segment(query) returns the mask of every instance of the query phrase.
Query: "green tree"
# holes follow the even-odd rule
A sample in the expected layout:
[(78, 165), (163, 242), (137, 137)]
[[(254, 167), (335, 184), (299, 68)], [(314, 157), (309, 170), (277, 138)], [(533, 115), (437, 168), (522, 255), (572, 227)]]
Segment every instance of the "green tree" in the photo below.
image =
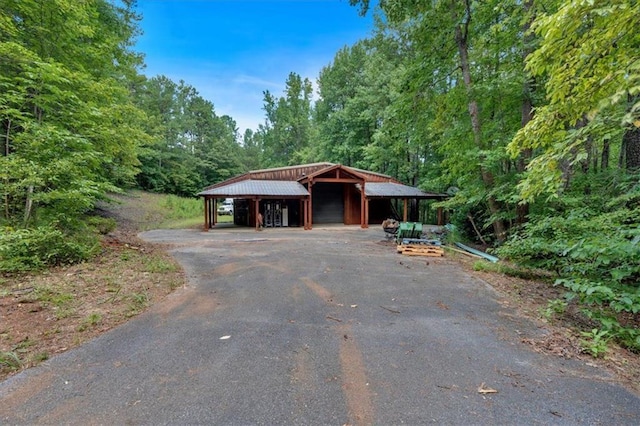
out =
[(130, 49), (138, 32), (137, 19), (130, 1), (114, 3), (104, 0), (70, 1), (1, 0), (0, 5), (0, 129), (3, 150), (0, 159), (0, 180), (2, 184), (0, 223), (3, 229), (0, 245), (0, 269), (12, 271), (36, 268), (49, 264), (77, 261), (89, 256), (98, 245), (82, 218), (105, 193), (132, 182), (138, 166), (137, 149), (149, 139), (144, 131), (144, 114), (132, 104), (129, 82), (136, 77), (142, 58)]
[[(380, 5), (390, 27), (385, 33), (394, 34), (399, 43), (402, 62), (393, 79), (394, 98), (388, 111), (388, 118), (378, 133), (388, 139), (386, 145), (399, 147), (406, 155), (406, 163), (434, 164), (441, 175), (439, 181), (441, 187), (453, 186), (460, 189), (448, 204), (451, 208), (477, 216), (492, 227), (495, 238), (503, 241), (510, 225), (518, 215), (513, 190), (519, 164), (523, 167), (527, 159), (512, 160), (506, 155), (505, 147), (522, 124), (526, 100), (531, 111), (532, 92), (523, 90), (528, 79), (523, 68), (525, 41), (523, 27), (531, 13), (530, 4), (513, 1), (474, 2), (461, 0), (424, 2), (412, 2), (397, 0), (383, 0)], [(417, 181), (433, 174), (421, 172), (422, 166), (405, 166), (402, 174), (408, 177), (417, 176)], [(368, 6), (367, 1), (351, 1), (363, 6), (363, 13)]]
[(230, 177), (242, 170), (236, 124), (229, 116), (216, 116), (214, 105), (200, 96), (196, 89), (182, 81), (176, 83), (164, 76), (158, 76), (141, 83), (137, 90), (139, 107), (148, 114), (147, 132), (154, 137), (152, 143), (140, 151), (141, 171), (137, 177), (137, 182), (142, 188), (156, 192), (172, 193), (186, 196), (193, 196), (204, 186)]
[(636, 30), (640, 24), (640, 4), (623, 0), (599, 1), (560, 2), (556, 13), (540, 14), (532, 27), (541, 39), (539, 47), (528, 57), (527, 66), (534, 76), (546, 79), (547, 104), (537, 109), (536, 116), (518, 134), (508, 148), (514, 156), (525, 150), (536, 150), (538, 153), (529, 166), (526, 178), (520, 185), (521, 195), (528, 201), (542, 195), (554, 198), (569, 186), (573, 168), (586, 162), (593, 164), (595, 151), (603, 154), (602, 160), (607, 167), (611, 141), (620, 140), (620, 164), (634, 170), (639, 163), (640, 141), (638, 135), (640, 104), (637, 97), (640, 91), (640, 36)]
[(10, 223), (33, 224), (38, 209), (43, 210), (43, 220), (70, 220), (87, 209), (113, 185), (131, 182), (137, 166), (136, 149), (139, 142), (146, 139), (141, 127), (142, 115), (131, 103), (126, 82), (129, 77), (136, 74), (141, 58), (129, 49), (137, 32), (137, 17), (131, 10), (130, 1), (118, 6), (106, 1), (75, 2), (62, 0), (50, 2), (4, 0), (0, 9), (0, 19), (4, 24), (0, 32), (0, 120), (3, 139), (3, 219)]
[(315, 120), (318, 126), (319, 133), (318, 148), (325, 160), (352, 166), (359, 164), (363, 158), (363, 148), (371, 138), (365, 133), (368, 129), (368, 123), (360, 119), (359, 110), (353, 115), (354, 109), (351, 105), (357, 102), (358, 89), (363, 83), (360, 79), (363, 73), (364, 65), (368, 52), (362, 41), (351, 47), (345, 47), (336, 53), (333, 62), (322, 69), (318, 79), (319, 99), (316, 105)]
[[(598, 334), (614, 339), (635, 350), (640, 350), (640, 334), (637, 329), (627, 328), (618, 321), (620, 313), (634, 315), (640, 312), (640, 301), (637, 288), (640, 281), (639, 225), (640, 221), (640, 188), (638, 184), (640, 109), (637, 98), (640, 91), (640, 38), (636, 30), (640, 24), (640, 7), (635, 1), (559, 1), (533, 21), (532, 28), (539, 39), (538, 47), (528, 56), (527, 67), (537, 81), (545, 81), (546, 103), (537, 108), (534, 116), (517, 134), (508, 147), (513, 156), (530, 150), (532, 158), (519, 185), (520, 195), (524, 201), (535, 203), (530, 223), (502, 248), (502, 255), (526, 265), (548, 269), (557, 274), (556, 284), (565, 286), (568, 296), (581, 302), (586, 312), (599, 326)], [(618, 153), (618, 162), (609, 161), (610, 154)]]
[(242, 139), (242, 152), (240, 156), (244, 171), (257, 170), (262, 168), (262, 143), (260, 138), (260, 134), (250, 129), (246, 129)]
[(265, 165), (274, 167), (297, 163), (304, 156), (304, 152), (309, 146), (312, 133), (312, 96), (313, 90), (311, 82), (307, 79), (302, 79), (297, 73), (290, 73), (285, 84), (285, 93), (283, 97), (277, 98), (268, 91), (264, 91), (264, 108), (266, 115), (265, 123), (259, 126), (258, 132), (262, 141), (263, 153), (263, 158)]

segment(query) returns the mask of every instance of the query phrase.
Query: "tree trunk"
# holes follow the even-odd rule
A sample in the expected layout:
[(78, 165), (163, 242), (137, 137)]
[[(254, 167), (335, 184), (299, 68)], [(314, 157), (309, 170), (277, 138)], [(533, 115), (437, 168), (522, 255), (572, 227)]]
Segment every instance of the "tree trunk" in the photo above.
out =
[(563, 192), (569, 189), (573, 172), (572, 168), (568, 159), (561, 159), (559, 165), (561, 172), (562, 190), (558, 192)]
[(625, 166), (627, 171), (633, 173), (640, 171), (640, 128), (636, 127), (632, 124), (625, 132), (623, 136), (623, 140), (625, 155)]
[[(6, 123), (5, 142), (4, 156), (8, 157), (10, 153), (10, 139), (11, 119), (8, 119)], [(9, 195), (8, 191), (9, 183), (9, 179), (8, 174), (5, 182), (4, 200), (5, 210), (4, 208), (5, 219), (8, 220), (10, 212), (9, 209)]]
[[(460, 66), (468, 98), (468, 109), (470, 116), (475, 145), (481, 150), (485, 148), (482, 138), (478, 104), (473, 94), (473, 85), (471, 77), (471, 72), (469, 63), (467, 38), (469, 25), (471, 20), (471, 6), (469, 0), (465, 0), (465, 16), (462, 23), (457, 25), (455, 31), (455, 39), (460, 57)], [(506, 228), (503, 220), (495, 218), (492, 224), (496, 238), (500, 241), (506, 240)], [(492, 189), (494, 181), (494, 175), (481, 164), (480, 169), (482, 181), (487, 189)], [(491, 215), (495, 217), (501, 212), (501, 206), (494, 196), (490, 195), (487, 198), (487, 202)], [(481, 157), (479, 161), (483, 162), (484, 158)]]
[[(521, 109), (521, 128), (525, 127), (533, 118), (533, 106), (532, 97), (534, 79), (525, 70), (523, 85), (523, 95)], [(523, 45), (522, 60), (524, 65), (526, 58), (532, 51), (531, 45), (534, 37), (530, 32), (530, 28), (534, 18), (533, 15), (527, 17), (523, 26)], [(529, 211), (529, 204), (525, 202), (521, 202), (516, 205), (516, 224), (521, 225), (527, 222)], [(524, 173), (526, 167), (532, 156), (532, 148), (527, 148), (521, 152), (516, 164), (516, 167), (519, 174)], [(525, 0), (523, 4), (523, 8), (525, 16), (529, 14), (533, 5), (533, 0)]]
[(477, 102), (472, 94), (472, 83), (468, 55), (468, 48), (466, 31), (467, 22), (464, 28), (459, 24), (456, 28), (456, 41), (460, 56), (460, 65), (465, 86), (467, 90), (468, 98), (468, 109), (470, 116), (475, 143), (479, 148), (483, 148), (482, 144), (481, 131), (478, 103)]
[(586, 174), (589, 173), (593, 155), (593, 145), (592, 138), (590, 137), (589, 136), (585, 142), (585, 149), (587, 153), (587, 158), (583, 160), (581, 160), (580, 164), (582, 172)]
[(6, 124), (6, 130), (4, 136), (5, 141), (4, 148), (4, 156), (9, 156), (10, 152), (10, 139), (11, 119), (7, 119)]
[[(623, 136), (623, 141), (622, 141), (625, 160), (625, 166), (627, 171), (633, 173), (640, 172), (640, 128), (633, 123), (628, 125)], [(629, 93), (628, 98), (629, 108), (640, 99), (640, 95), (633, 96)]]
[(623, 169), (625, 165), (626, 140), (625, 135), (623, 135), (621, 146), (619, 153), (618, 160), (618, 169)]
[(31, 217), (31, 215), (33, 204), (33, 200), (32, 198), (34, 189), (33, 185), (28, 186), (28, 190), (25, 203), (24, 222), (24, 226), (26, 227)]
[(605, 171), (607, 170), (609, 166), (610, 148), (610, 139), (604, 139), (603, 141), (603, 145), (601, 157), (601, 171)]

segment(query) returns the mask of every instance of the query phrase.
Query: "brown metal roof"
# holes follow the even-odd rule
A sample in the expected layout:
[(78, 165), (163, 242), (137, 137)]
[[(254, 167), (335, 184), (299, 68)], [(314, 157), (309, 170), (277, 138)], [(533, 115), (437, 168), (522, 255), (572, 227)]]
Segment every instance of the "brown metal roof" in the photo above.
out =
[(366, 182), (389, 182), (400, 183), (400, 182), (388, 175), (383, 174), (362, 169), (352, 167), (348, 167), (348, 168), (362, 175), (366, 178)]
[(309, 176), (316, 176), (330, 170), (337, 168), (341, 168), (357, 176), (362, 176), (366, 182), (400, 182), (387, 175), (327, 162), (300, 165), (250, 171), (218, 183), (205, 187), (205, 191), (216, 188), (226, 186), (233, 183), (249, 180), (293, 181), (301, 180)]
[(259, 180), (248, 179), (238, 182), (234, 182), (204, 190), (197, 195), (202, 196), (226, 197), (233, 198), (249, 198), (258, 196), (265, 197), (302, 198), (310, 195), (303, 185), (295, 181)]

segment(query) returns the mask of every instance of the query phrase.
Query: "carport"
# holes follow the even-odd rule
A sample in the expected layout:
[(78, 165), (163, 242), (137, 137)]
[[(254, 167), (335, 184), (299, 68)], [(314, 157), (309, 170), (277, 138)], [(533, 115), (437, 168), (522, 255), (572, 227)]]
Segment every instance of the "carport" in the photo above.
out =
[[(382, 205), (390, 205), (389, 200), (396, 200), (402, 201), (402, 215), (401, 220), (405, 222), (409, 220), (409, 204), (413, 199), (417, 203), (421, 200), (442, 200), (448, 197), (446, 194), (432, 193), (426, 192), (414, 187), (409, 186), (392, 182), (374, 182), (366, 185), (365, 190), (366, 201), (368, 205), (375, 203), (383, 202)], [(394, 212), (380, 215), (385, 212), (383, 207), (373, 208), (372, 211), (377, 213), (377, 216), (368, 218), (373, 222), (380, 222), (389, 217), (394, 216)], [(437, 208), (437, 225), (444, 225), (444, 216), (442, 208)], [(362, 191), (362, 187), (358, 187), (358, 191)]]
[(249, 179), (238, 182), (235, 182), (206, 190), (197, 195), (204, 197), (204, 212), (205, 220), (204, 229), (207, 230), (215, 226), (217, 221), (216, 199), (221, 198), (233, 198), (247, 202), (246, 212), (242, 209), (234, 208), (234, 223), (238, 224), (236, 218), (245, 225), (258, 227), (258, 216), (261, 200), (291, 200), (298, 203), (299, 210), (305, 210), (309, 193), (300, 183), (292, 181), (257, 180)]

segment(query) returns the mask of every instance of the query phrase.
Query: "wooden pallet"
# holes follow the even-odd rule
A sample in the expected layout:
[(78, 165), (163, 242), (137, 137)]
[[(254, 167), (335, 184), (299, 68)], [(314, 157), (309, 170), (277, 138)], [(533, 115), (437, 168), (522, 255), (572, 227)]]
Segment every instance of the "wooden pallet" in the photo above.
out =
[(397, 246), (397, 252), (405, 255), (412, 256), (421, 256), (436, 257), (440, 257), (444, 256), (444, 251), (441, 247), (429, 245), (417, 244), (402, 244)]

